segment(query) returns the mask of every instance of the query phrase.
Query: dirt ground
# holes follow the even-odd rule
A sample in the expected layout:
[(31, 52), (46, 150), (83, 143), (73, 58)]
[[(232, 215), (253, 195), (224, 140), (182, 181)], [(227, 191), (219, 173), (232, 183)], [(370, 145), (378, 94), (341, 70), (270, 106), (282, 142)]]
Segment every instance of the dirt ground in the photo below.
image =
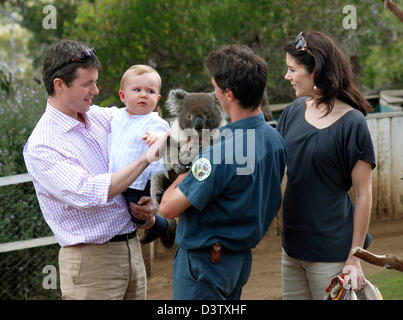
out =
[[(253, 251), (253, 262), (251, 275), (248, 282), (243, 290), (242, 299), (249, 300), (262, 300), (281, 299), (282, 284), (281, 283), (281, 236), (266, 236)], [(393, 254), (403, 257), (403, 219), (386, 222), (377, 222), (369, 227), (369, 231), (374, 238), (368, 250), (376, 254)], [(157, 255), (155, 255), (152, 267), (151, 275), (148, 280), (148, 290), (147, 299), (154, 300), (164, 299), (171, 300), (172, 272), (172, 263), (174, 254), (176, 249), (173, 248)], [(362, 262), (362, 265), (365, 275), (369, 275), (380, 272), (387, 272), (388, 270)]]

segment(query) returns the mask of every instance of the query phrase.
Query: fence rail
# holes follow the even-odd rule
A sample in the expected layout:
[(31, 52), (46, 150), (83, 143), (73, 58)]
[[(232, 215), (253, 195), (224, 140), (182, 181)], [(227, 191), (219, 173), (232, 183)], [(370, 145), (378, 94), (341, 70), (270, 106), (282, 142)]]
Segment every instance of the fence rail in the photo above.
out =
[[(13, 251), (32, 248), (50, 245), (59, 243), (53, 235), (48, 237), (36, 238), (34, 239), (17, 241), (4, 243), (0, 243), (0, 253), (10, 252)], [(21, 174), (10, 176), (0, 177), (0, 187), (2, 186), (13, 185), (32, 181), (32, 177), (27, 173), (25, 174)]]
[(0, 244), (0, 253), (8, 252), (25, 249), (33, 248), (50, 245), (58, 243), (55, 237), (54, 236), (50, 236), (48, 237), (36, 238), (34, 239), (10, 242)]
[(32, 180), (31, 176), (27, 173), (25, 174), (20, 174), (11, 176), (1, 177), (0, 178), (0, 187), (3, 186), (11, 185), (28, 182), (31, 182)]

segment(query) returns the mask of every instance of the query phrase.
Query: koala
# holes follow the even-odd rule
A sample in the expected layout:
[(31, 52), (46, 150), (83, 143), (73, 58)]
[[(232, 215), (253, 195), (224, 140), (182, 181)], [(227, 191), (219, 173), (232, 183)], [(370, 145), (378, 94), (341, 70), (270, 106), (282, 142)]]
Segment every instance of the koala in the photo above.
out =
[(164, 192), (175, 179), (178, 175), (187, 171), (191, 168), (191, 161), (196, 157), (203, 147), (213, 144), (214, 140), (219, 136), (219, 128), (227, 123), (226, 117), (214, 93), (189, 93), (181, 89), (173, 89), (169, 92), (165, 106), (174, 118), (174, 120), (171, 124), (171, 133), (168, 139), (166, 148), (163, 153), (164, 165), (167, 172), (155, 174), (151, 180), (151, 197), (156, 208), (158, 208)]

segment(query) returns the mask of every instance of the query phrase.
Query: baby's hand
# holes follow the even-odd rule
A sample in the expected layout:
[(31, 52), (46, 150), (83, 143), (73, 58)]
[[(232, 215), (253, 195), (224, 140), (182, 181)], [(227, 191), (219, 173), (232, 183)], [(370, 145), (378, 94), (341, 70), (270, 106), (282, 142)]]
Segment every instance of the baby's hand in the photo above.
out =
[(147, 152), (147, 159), (150, 163), (159, 160), (162, 156), (162, 151), (166, 144), (168, 138), (170, 134), (170, 131), (167, 132), (159, 135), (154, 133), (146, 132), (146, 136), (142, 138), (150, 148)]
[(146, 132), (144, 137), (142, 137), (142, 140), (145, 140), (145, 143), (149, 146), (150, 146), (154, 143), (155, 143), (157, 139), (160, 136), (156, 134), (151, 132)]

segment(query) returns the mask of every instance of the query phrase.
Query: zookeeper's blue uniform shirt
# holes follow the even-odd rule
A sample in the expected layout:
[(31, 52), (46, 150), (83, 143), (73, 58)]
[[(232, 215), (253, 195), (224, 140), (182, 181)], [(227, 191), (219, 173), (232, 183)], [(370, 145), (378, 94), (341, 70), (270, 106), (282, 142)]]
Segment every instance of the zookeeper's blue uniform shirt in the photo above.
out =
[[(261, 114), (234, 122), (220, 128), (221, 138), (212, 146), (203, 151), (194, 162), (191, 171), (185, 179), (178, 186), (193, 205), (182, 214), (177, 230), (176, 239), (179, 247), (189, 250), (209, 247), (219, 241), (224, 248), (235, 251), (246, 250), (255, 247), (267, 231), (273, 218), (278, 212), (281, 202), (281, 183), (286, 163), (286, 154), (283, 140), (279, 133), (265, 122), (263, 112)], [(195, 164), (199, 166), (200, 177), (196, 171)]]

